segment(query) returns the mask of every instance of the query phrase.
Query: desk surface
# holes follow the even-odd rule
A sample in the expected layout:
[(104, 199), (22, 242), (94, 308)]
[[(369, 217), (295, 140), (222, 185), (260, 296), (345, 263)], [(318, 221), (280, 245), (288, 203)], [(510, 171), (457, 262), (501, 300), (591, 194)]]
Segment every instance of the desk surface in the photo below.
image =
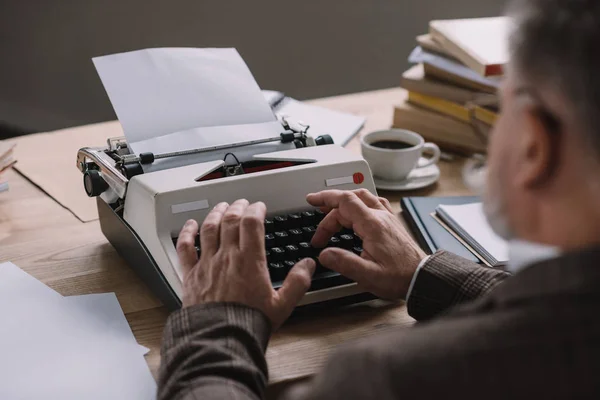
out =
[[(136, 337), (139, 343), (151, 349), (146, 359), (155, 376), (159, 365), (161, 336), (168, 312), (117, 254), (101, 233), (98, 221), (83, 224), (68, 211), (19, 174), (9, 170), (10, 192), (0, 194), (0, 262), (11, 261), (65, 296), (95, 293), (115, 292)], [(273, 335), (267, 354), (271, 383), (281, 383), (309, 376), (316, 372), (334, 346), (358, 338), (396, 327), (410, 325), (414, 321), (407, 315), (404, 303), (391, 304), (377, 301), (330, 311), (325, 315), (314, 314), (295, 318)], [(393, 105), (403, 97), (402, 89), (389, 89), (314, 100), (314, 104), (366, 116), (368, 121), (361, 133), (388, 128), (392, 123)], [(440, 162), (442, 178), (435, 186), (415, 192), (396, 193), (392, 192), (379, 192), (391, 201), (396, 211), (400, 212), (399, 199), (406, 195), (470, 195), (462, 182), (460, 174), (464, 159), (457, 158), (454, 162)], [(354, 151), (361, 151), (357, 138), (346, 146)]]

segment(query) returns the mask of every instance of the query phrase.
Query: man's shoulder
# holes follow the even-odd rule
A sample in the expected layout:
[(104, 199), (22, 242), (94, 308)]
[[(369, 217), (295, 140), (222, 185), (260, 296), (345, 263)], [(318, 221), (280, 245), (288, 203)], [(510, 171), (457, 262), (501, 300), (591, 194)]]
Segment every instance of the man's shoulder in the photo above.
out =
[(413, 369), (416, 363), (436, 363), (441, 359), (469, 359), (483, 363), (490, 362), (489, 354), (516, 343), (528, 346), (536, 341), (535, 335), (543, 330), (545, 323), (551, 321), (551, 316), (538, 315), (534, 320), (527, 317), (527, 310), (520, 307), (505, 309), (494, 309), (482, 310), (481, 307), (485, 307), (485, 298), (456, 308), (433, 320), (417, 324), (410, 329), (386, 333), (377, 339), (365, 341), (357, 350), (377, 351), (386, 354), (391, 363), (401, 366), (406, 363)]
[[(551, 309), (531, 304), (516, 305), (511, 307), (484, 309), (486, 302), (472, 304), (459, 308), (435, 320), (406, 329), (391, 332), (339, 349), (334, 361), (336, 365), (365, 365), (363, 372), (366, 379), (389, 377), (386, 383), (394, 393), (414, 394), (427, 398), (467, 390), (463, 398), (479, 397), (494, 387), (494, 393), (486, 394), (485, 398), (505, 398), (512, 393), (518, 392), (532, 396), (548, 395), (548, 380), (561, 380), (555, 389), (568, 391), (571, 384), (578, 381), (583, 391), (591, 390), (594, 379), (585, 380), (581, 374), (593, 367), (595, 360), (600, 359), (600, 351), (592, 351), (600, 338), (589, 337), (582, 341), (580, 335), (584, 328), (581, 320), (572, 319), (566, 326), (561, 323), (561, 316), (569, 312), (567, 303), (554, 315)], [(600, 328), (600, 321), (595, 327)]]
[[(600, 274), (595, 257), (581, 253), (553, 259), (533, 266), (500, 284), (482, 296), (433, 319), (408, 329), (390, 331), (338, 349), (325, 369), (335, 372), (327, 375), (350, 397), (396, 398), (413, 395), (428, 398), (460, 394), (460, 398), (573, 398), (600, 394), (600, 383), (594, 373), (600, 354), (600, 321), (597, 317), (597, 311), (600, 306)], [(359, 381), (355, 386), (347, 383)]]

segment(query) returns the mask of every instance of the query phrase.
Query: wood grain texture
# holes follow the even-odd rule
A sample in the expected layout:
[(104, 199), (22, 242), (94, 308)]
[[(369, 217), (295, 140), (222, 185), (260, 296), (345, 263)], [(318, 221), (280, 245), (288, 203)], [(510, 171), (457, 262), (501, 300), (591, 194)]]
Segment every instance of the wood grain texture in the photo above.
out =
[[(146, 359), (155, 376), (160, 360), (160, 345), (162, 332), (168, 313), (156, 298), (118, 255), (102, 234), (97, 221), (83, 223), (70, 212), (15, 171), (9, 171), (6, 176), (10, 182), (10, 192), (0, 194), (0, 262), (11, 261), (52, 288), (64, 295), (115, 292), (139, 343), (151, 349)], [(292, 318), (282, 329), (273, 335), (267, 355), (272, 383), (283, 383), (309, 376), (317, 372), (331, 350), (338, 345), (388, 329), (412, 325), (412, 319), (407, 315), (404, 303), (386, 303), (379, 300), (339, 309)], [(401, 89), (390, 89), (315, 100), (311, 103), (368, 117), (362, 133), (387, 128), (391, 125), (394, 104), (403, 99), (404, 93)], [(399, 199), (406, 195), (469, 195), (461, 180), (462, 159), (457, 158), (453, 163), (441, 162), (442, 179), (435, 186), (415, 192), (380, 192), (390, 200), (396, 211), (400, 212)], [(358, 137), (346, 146), (353, 151), (361, 151)]]

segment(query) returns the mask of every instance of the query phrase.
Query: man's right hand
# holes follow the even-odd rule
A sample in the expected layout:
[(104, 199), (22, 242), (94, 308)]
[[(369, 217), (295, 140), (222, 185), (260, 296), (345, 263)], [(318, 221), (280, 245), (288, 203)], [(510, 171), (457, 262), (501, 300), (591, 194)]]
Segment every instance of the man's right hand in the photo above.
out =
[(358, 256), (346, 250), (337, 248), (328, 248), (322, 251), (319, 260), (322, 265), (355, 281), (363, 288), (379, 297), (392, 300), (405, 299), (413, 276), (420, 262), (426, 255), (414, 241), (393, 212), (388, 201), (383, 198), (378, 198), (365, 189), (361, 189), (354, 191), (330, 190), (307, 195), (308, 203), (328, 213), (318, 227), (311, 243), (316, 247), (324, 248), (329, 239), (343, 227), (352, 229), (363, 241), (363, 253)]

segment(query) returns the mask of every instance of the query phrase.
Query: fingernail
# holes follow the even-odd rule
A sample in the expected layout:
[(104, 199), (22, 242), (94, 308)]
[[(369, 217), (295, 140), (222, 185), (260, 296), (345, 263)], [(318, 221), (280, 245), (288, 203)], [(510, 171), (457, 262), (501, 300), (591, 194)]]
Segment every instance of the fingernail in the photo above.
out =
[(191, 225), (192, 225), (192, 224), (194, 221), (190, 219), (191, 220), (187, 220), (184, 226), (187, 227)]
[(312, 258), (307, 258), (308, 261), (307, 264), (312, 275), (314, 273), (316, 268), (316, 264), (315, 260), (311, 259)]
[(333, 252), (329, 251), (323, 251), (319, 257), (320, 261), (324, 264), (330, 264), (334, 263), (335, 259), (335, 255)]
[(230, 205), (226, 202), (221, 202), (219, 203), (214, 207), (215, 209), (219, 207), (225, 206), (229, 206)]
[(321, 242), (321, 241), (314, 240), (314, 238), (312, 238), (310, 243), (312, 246), (318, 249), (323, 249), (325, 247)]

